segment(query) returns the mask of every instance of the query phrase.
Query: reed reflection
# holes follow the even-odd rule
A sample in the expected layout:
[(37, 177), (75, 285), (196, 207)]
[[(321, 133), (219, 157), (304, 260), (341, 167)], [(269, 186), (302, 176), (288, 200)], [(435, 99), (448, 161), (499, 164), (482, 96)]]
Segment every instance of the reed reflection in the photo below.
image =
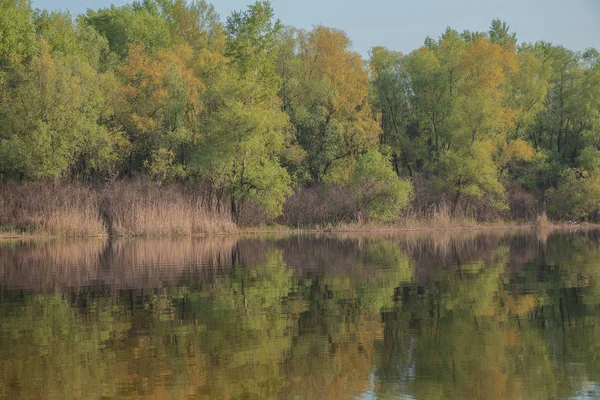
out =
[(200, 238), (181, 240), (5, 242), (0, 249), (0, 398), (172, 397), (179, 398), (324, 398), (339, 399), (361, 397), (368, 393), (376, 398), (459, 399), (495, 398), (502, 399), (594, 396), (600, 368), (597, 358), (600, 338), (595, 327), (600, 323), (600, 246), (597, 232), (534, 234), (361, 235), (231, 238)]

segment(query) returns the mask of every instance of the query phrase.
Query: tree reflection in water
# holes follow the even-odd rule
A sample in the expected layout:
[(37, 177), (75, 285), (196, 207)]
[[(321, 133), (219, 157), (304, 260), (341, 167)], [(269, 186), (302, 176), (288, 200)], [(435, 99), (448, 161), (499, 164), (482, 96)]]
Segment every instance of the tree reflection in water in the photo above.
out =
[(152, 397), (226, 399), (346, 399), (370, 395), (375, 398), (476, 399), (562, 398), (596, 396), (600, 372), (600, 314), (600, 246), (597, 232), (570, 233), (466, 234), (343, 236), (312, 236), (167, 240), (6, 242), (0, 246), (0, 398), (41, 398)]

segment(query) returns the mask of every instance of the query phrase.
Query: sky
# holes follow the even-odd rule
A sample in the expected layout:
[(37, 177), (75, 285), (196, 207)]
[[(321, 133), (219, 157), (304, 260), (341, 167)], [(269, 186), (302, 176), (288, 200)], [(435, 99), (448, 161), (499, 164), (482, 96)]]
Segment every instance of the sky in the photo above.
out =
[[(352, 41), (354, 49), (366, 57), (371, 46), (382, 46), (407, 53), (421, 46), (427, 36), (438, 38), (448, 25), (456, 30), (487, 31), (493, 18), (498, 18), (508, 23), (521, 42), (531, 42), (543, 40), (578, 51), (591, 47), (600, 48), (600, 0), (395, 0), (271, 0), (277, 18), (284, 24), (310, 30), (314, 25), (323, 25), (343, 29)], [(89, 8), (95, 9), (106, 7), (111, 4), (122, 5), (131, 2), (126, 0), (33, 0), (34, 7), (55, 10), (68, 10), (74, 15), (83, 13)], [(210, 0), (223, 20), (233, 11), (243, 9), (255, 0)]]

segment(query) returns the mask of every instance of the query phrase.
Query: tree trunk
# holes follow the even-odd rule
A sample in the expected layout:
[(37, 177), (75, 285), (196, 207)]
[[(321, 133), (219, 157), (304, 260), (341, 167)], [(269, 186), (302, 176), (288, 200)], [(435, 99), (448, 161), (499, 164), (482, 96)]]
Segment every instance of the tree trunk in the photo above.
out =
[(128, 158), (128, 163), (127, 170), (128, 168), (127, 174), (128, 172), (128, 177), (130, 178), (132, 177), (133, 169), (133, 151), (131, 151)]
[(456, 211), (458, 203), (460, 199), (460, 191), (457, 191), (455, 197), (453, 204), (452, 212), (452, 216), (454, 216), (456, 215)]
[(237, 225), (238, 219), (238, 205), (236, 200), (232, 197), (231, 200), (231, 216), (232, 222), (236, 223)]

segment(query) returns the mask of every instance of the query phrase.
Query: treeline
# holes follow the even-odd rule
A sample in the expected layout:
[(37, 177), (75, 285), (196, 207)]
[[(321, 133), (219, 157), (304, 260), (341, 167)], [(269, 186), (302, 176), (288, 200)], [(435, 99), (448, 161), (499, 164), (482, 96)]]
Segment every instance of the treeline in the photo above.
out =
[(577, 53), (546, 42), (520, 43), (504, 22), (494, 20), (488, 32), (458, 32), (449, 28), (437, 39), (427, 38), (423, 46), (407, 55), (375, 46), (368, 61), (352, 50), (350, 40), (342, 30), (318, 26), (308, 32), (280, 24), (268, 2), (258, 2), (222, 21), (206, 1), (151, 0), (97, 10), (73, 18), (69, 13), (34, 10), (25, 0), (0, 0), (0, 179), (5, 188), (8, 181), (57, 181), (99, 186), (127, 179), (145, 179), (166, 187), (176, 184), (198, 195), (204, 208), (228, 215), (235, 223), (251, 216), (296, 225), (359, 220), (394, 220), (409, 214), (426, 217), (438, 212), (481, 219), (531, 219), (545, 211), (554, 219), (595, 219), (600, 211), (600, 57), (595, 49)]

